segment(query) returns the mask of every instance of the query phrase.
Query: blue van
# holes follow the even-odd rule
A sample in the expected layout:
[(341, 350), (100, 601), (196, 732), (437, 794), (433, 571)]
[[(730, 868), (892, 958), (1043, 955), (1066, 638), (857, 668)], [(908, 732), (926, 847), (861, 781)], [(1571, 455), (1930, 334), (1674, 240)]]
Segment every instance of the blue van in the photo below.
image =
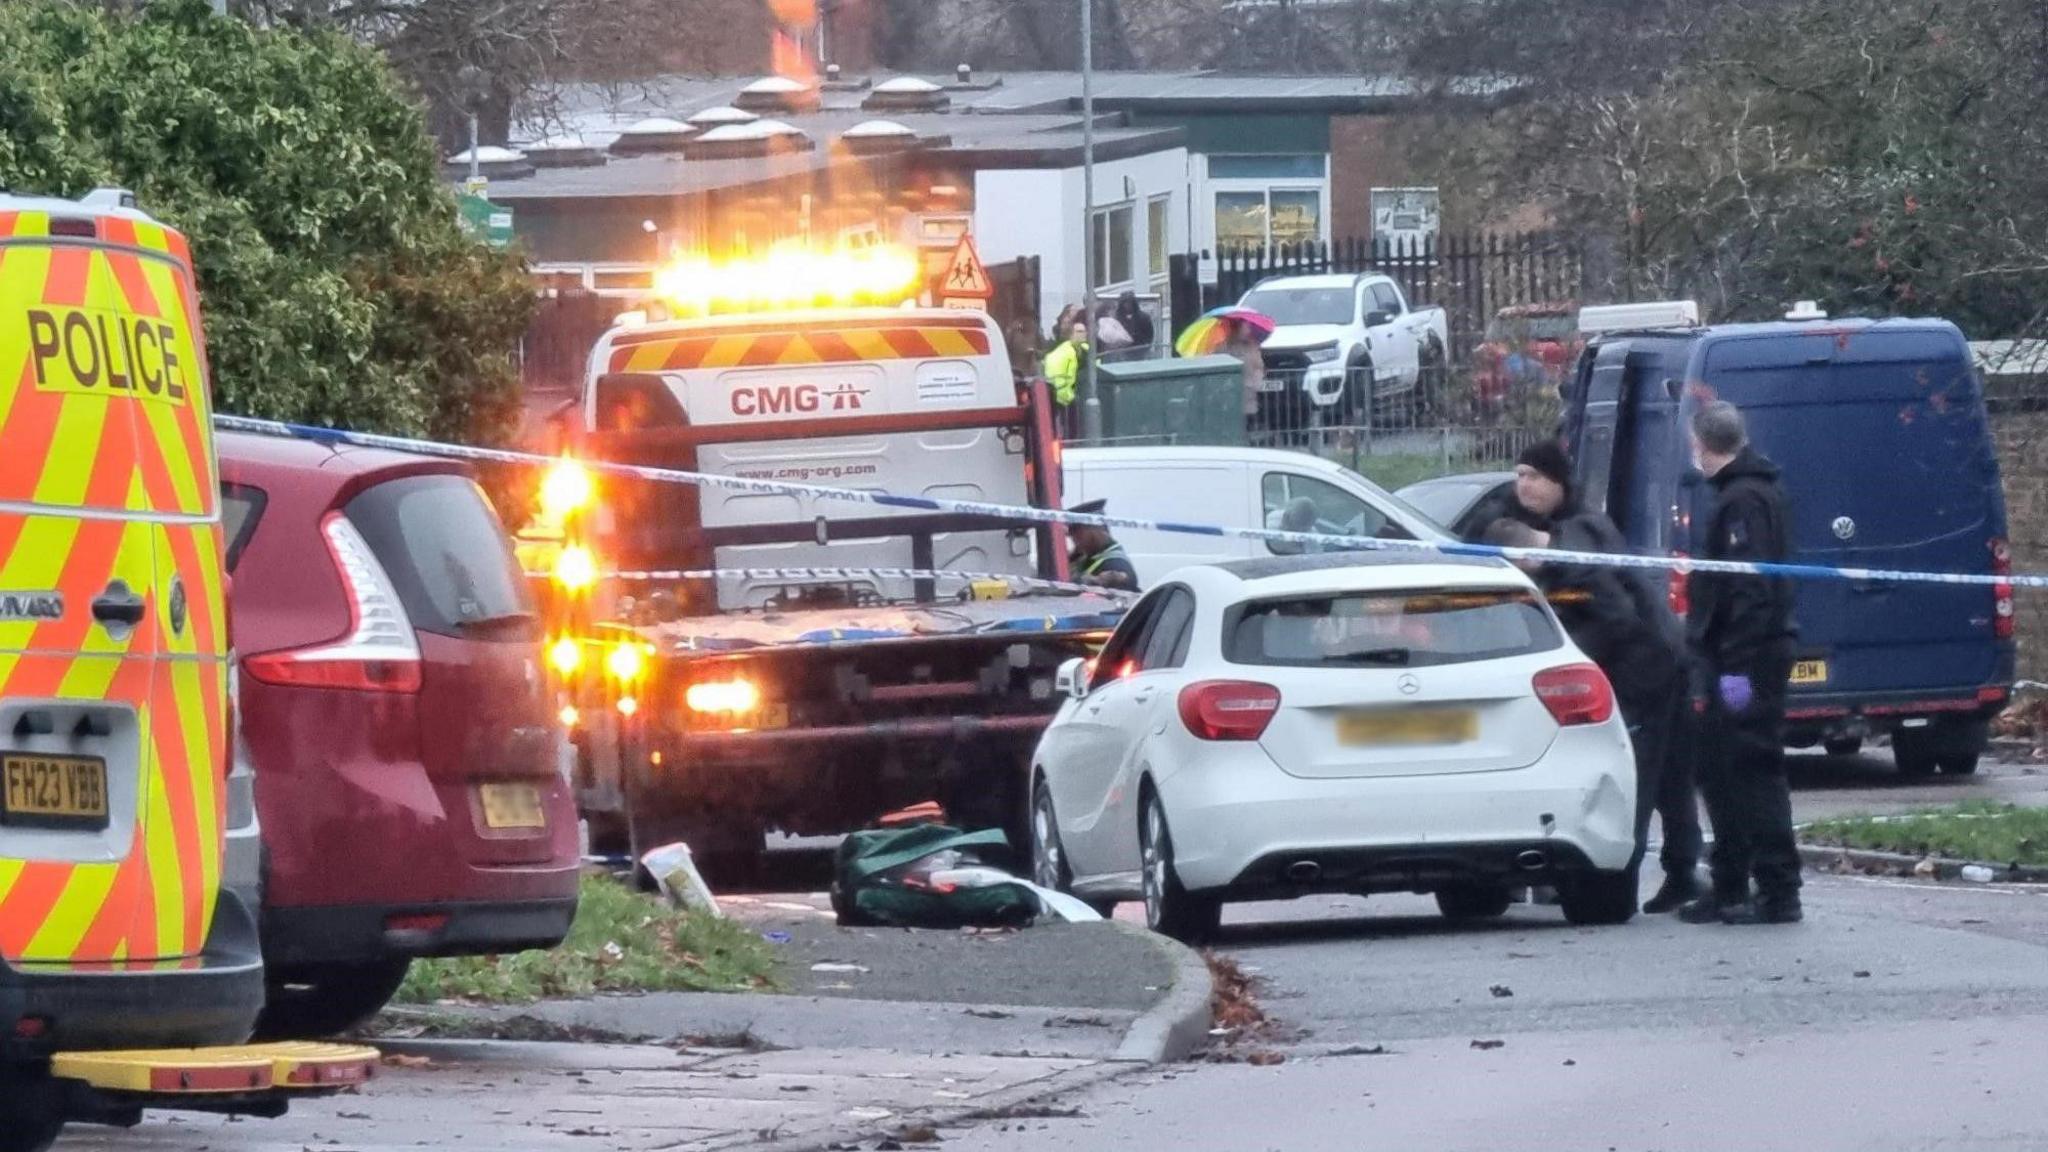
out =
[[(1691, 526), (1705, 523), (1714, 493), (1691, 464), (1687, 428), (1697, 405), (1718, 398), (1742, 409), (1756, 447), (1780, 466), (1793, 512), (1795, 563), (1977, 574), (2010, 574), (2004, 499), (1979, 375), (1962, 332), (1945, 320), (1819, 320), (1602, 333), (1589, 346), (1568, 391), (1563, 431), (1586, 504), (1606, 511), (1637, 550), (1650, 554), (1698, 554)], [(1972, 774), (1987, 743), (1989, 721), (2006, 703), (2016, 674), (2011, 587), (1801, 580), (1794, 613), (1800, 636), (1788, 712), (1788, 742), (1850, 755), (1869, 734), (1888, 734), (1902, 774)], [(1684, 578), (1673, 574), (1674, 606), (1683, 607)]]

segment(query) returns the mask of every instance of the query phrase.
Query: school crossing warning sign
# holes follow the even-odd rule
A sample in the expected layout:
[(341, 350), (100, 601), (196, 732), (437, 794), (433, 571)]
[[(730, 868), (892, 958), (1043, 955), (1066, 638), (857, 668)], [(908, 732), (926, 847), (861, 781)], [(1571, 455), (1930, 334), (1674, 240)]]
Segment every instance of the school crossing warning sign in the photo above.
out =
[(970, 235), (963, 234), (955, 248), (950, 261), (941, 279), (938, 293), (945, 307), (972, 309), (980, 307), (994, 295), (992, 283)]

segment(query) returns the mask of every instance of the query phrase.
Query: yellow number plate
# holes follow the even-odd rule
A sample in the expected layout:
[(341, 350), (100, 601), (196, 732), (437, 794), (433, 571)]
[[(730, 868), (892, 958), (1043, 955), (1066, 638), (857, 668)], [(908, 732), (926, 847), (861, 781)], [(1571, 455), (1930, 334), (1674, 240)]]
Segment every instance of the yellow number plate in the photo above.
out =
[(105, 828), (109, 818), (105, 762), (100, 758), (9, 754), (0, 761), (0, 776), (4, 776), (4, 792), (0, 792), (0, 822), (20, 826), (38, 826), (56, 828)]
[(479, 797), (487, 828), (495, 829), (532, 829), (546, 827), (546, 817), (541, 805), (539, 789), (533, 784), (483, 784), (478, 786)]
[(694, 730), (708, 732), (779, 730), (787, 728), (791, 719), (787, 703), (768, 703), (749, 713), (715, 712), (693, 713), (688, 725)]
[(1826, 660), (1802, 660), (1793, 665), (1789, 679), (1791, 684), (1822, 684), (1828, 682), (1829, 670)]
[(1410, 745), (1453, 744), (1469, 742), (1477, 737), (1477, 715), (1469, 710), (1430, 710), (1418, 709), (1350, 712), (1338, 716), (1338, 740), (1344, 745)]

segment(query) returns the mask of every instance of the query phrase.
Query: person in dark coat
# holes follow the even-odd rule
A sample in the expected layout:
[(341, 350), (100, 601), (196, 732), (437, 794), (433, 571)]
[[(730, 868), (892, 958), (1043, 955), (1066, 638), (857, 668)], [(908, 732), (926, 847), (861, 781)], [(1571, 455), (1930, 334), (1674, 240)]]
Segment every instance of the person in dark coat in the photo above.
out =
[(1572, 486), (1570, 461), (1557, 441), (1539, 441), (1526, 448), (1517, 459), (1512, 492), (1490, 496), (1472, 522), (1478, 536), (1466, 542), (1479, 542), (1492, 523), (1502, 518), (1512, 519), (1538, 531), (1549, 532), (1560, 522), (1578, 514), (1581, 504)]
[[(1634, 875), (1646, 854), (1651, 814), (1664, 811), (1667, 794), (1673, 799), (1664, 821), (1664, 889), (1691, 889), (1698, 858), (1699, 829), (1689, 778), (1671, 771), (1685, 699), (1686, 678), (1682, 635), (1668, 606), (1654, 595), (1646, 596), (1632, 569), (1533, 560), (1520, 565), (1531, 574), (1575, 644), (1606, 674), (1629, 732), (1635, 764), (1637, 789), (1636, 850), (1628, 868)], [(1498, 519), (1486, 530), (1484, 542), (1503, 547), (1546, 548), (1585, 552), (1603, 551), (1601, 525), (1614, 532), (1601, 515), (1582, 514), (1560, 524), (1555, 534), (1539, 531), (1513, 518)], [(1678, 776), (1675, 787), (1666, 788), (1666, 776)]]
[(1147, 315), (1133, 291), (1124, 291), (1116, 303), (1115, 316), (1130, 337), (1135, 348), (1143, 349), (1148, 355), (1155, 342), (1155, 327), (1151, 318)]
[[(1788, 577), (1697, 572), (1690, 579), (1689, 641), (1697, 659), (1696, 692), (1703, 710), (1699, 773), (1716, 838), (1710, 858), (1713, 891), (1681, 909), (1680, 917), (1690, 923), (1791, 923), (1802, 919), (1801, 880), (1783, 752), (1786, 693), (1794, 653), (1793, 588)], [(1716, 402), (1700, 407), (1691, 420), (1693, 458), (1715, 491), (1715, 503), (1704, 528), (1702, 555), (1709, 560), (1784, 562), (1790, 551), (1790, 514), (1777, 467), (1749, 445), (1742, 415), (1732, 404)]]

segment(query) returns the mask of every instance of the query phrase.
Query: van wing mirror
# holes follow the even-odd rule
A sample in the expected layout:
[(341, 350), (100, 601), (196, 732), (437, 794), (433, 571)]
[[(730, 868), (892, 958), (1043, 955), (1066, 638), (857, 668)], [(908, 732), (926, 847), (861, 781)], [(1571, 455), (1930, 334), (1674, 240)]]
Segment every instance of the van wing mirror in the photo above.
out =
[(1078, 699), (1085, 695), (1087, 690), (1087, 660), (1075, 656), (1062, 663), (1057, 670), (1055, 680), (1056, 691), (1070, 698)]

